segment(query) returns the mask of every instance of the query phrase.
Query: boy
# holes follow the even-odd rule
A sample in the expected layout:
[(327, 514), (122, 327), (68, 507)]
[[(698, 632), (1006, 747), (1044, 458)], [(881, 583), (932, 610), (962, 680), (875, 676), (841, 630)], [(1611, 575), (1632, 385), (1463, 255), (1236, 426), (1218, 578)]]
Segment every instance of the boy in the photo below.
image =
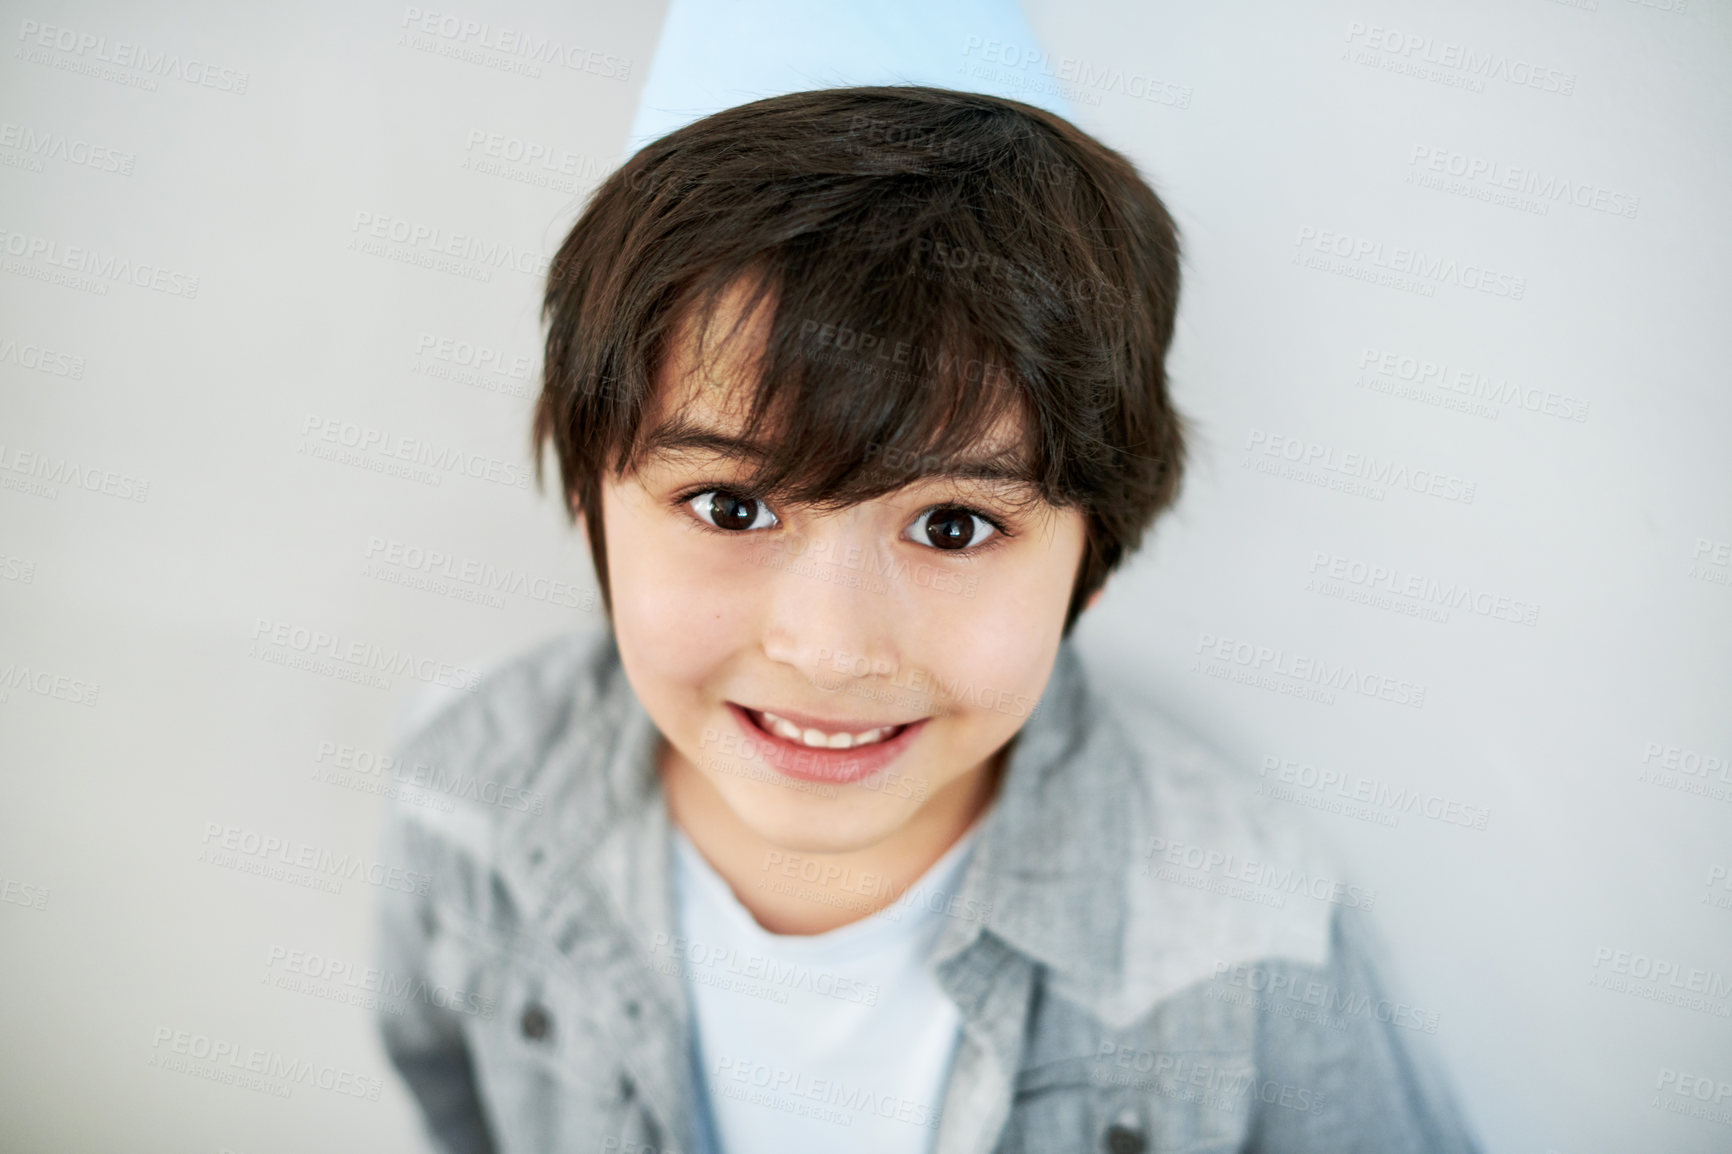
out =
[(1406, 1044), (1427, 1018), (1384, 995), (1369, 964), (1358, 899), (1174, 728), (1091, 687), (1065, 637), (1179, 485), (1184, 434), (1163, 377), (1178, 293), (1178, 238), (1164, 207), (1126, 160), (1051, 113), (992, 97), (928, 88), (857, 88), (791, 94), (720, 112), (650, 144), (600, 187), (551, 266), (545, 377), (533, 441), (554, 444), (573, 519), (587, 533), (610, 624), (600, 635), (561, 638), (506, 666), (414, 734), (402, 756), (538, 799), (525, 809), (475, 804), (448, 814), (406, 812), (391, 825), (392, 854), (433, 881), (383, 909), (384, 972), (435, 992), (382, 1019), (386, 1044), (443, 1148), (455, 1151), (861, 1151), (1472, 1150), (1448, 1097)]

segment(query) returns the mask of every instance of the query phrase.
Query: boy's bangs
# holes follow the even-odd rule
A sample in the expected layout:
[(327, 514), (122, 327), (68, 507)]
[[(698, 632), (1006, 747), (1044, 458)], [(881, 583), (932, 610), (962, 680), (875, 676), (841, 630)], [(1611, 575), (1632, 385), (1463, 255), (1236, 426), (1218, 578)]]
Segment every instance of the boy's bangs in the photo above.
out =
[[(694, 292), (689, 333), (700, 333), (694, 361), (713, 366), (724, 349), (748, 367), (726, 383), (745, 417), (737, 434), (757, 450), (741, 457), (748, 470), (740, 485), (758, 495), (831, 509), (882, 495), (920, 478), (941, 475), (1019, 482), (1054, 504), (1063, 504), (1043, 463), (1052, 459), (1010, 342), (992, 339), (993, 328), (1018, 331), (952, 285), (864, 268), (850, 273), (847, 286), (837, 286), (834, 265), (804, 274), (796, 261), (787, 270), (717, 278)], [(698, 431), (687, 414), (673, 410), (637, 439), (634, 457), (657, 445), (679, 443)], [(725, 309), (721, 302), (736, 286), (744, 291)]]

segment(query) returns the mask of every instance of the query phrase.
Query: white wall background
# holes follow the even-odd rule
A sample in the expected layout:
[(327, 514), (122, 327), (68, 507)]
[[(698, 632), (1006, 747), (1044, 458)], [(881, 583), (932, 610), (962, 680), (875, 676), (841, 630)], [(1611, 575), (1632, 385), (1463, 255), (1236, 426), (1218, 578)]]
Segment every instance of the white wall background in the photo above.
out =
[[(1732, 768), (1732, 683), (1732, 396), (1722, 351), (1728, 291), (1732, 8), (1707, 0), (1187, 5), (1038, 0), (1029, 15), (1082, 125), (1136, 158), (1181, 221), (1189, 263), (1172, 378), (1200, 434), (1185, 500), (1080, 631), (1096, 665), (1132, 679), (1248, 766), (1283, 765), (1264, 778), (1342, 847), (1436, 1032), (1472, 1116), (1494, 1152), (1724, 1151), (1732, 1125), (1668, 1110), (1695, 1100), (1660, 1087), (1732, 1080)], [(366, 965), (374, 888), (358, 877), (322, 893), (209, 861), (211, 823), (371, 862), (379, 823), (378, 771), (329, 782), (339, 745), (380, 752), (396, 712), (426, 687), (411, 674), (360, 685), (270, 660), (277, 624), (474, 668), (587, 619), (588, 557), (551, 498), (519, 487), (537, 359), (539, 268), (597, 177), (619, 162), (661, 15), (653, 6), (470, 1), (458, 15), (582, 46), (594, 69), (502, 70), (503, 53), (452, 56), (450, 40), (407, 36), (404, 5), (138, 5), (5, 3), (0, 94), (0, 764), (0, 1147), (18, 1151), (416, 1149), (416, 1124), (359, 1007), (277, 985), (289, 949)], [(377, 1102), (303, 1083), (285, 1097), (149, 1067), (165, 1029), (383, 1082)], [(1287, 446), (1338, 462), (1352, 452), (1474, 489), (1471, 503), (1395, 485), (1355, 494), (1280, 474)], [(359, 466), (310, 455), (327, 420), (372, 430), (393, 451), (459, 453), (483, 475), (394, 476), (378, 447)], [(1418, 709), (1337, 690), (1331, 702), (1295, 697), (1294, 657), (1342, 663), (1425, 690)], [(1363, 583), (1316, 584), (1335, 562), (1472, 593), (1437, 621)], [(1717, 987), (1677, 1005), (1665, 980), (1610, 974), (1620, 951)], [(1040, 64), (957, 44), (957, 59), (1009, 83), (1039, 82)], [(1397, 790), (1490, 813), (1482, 831), (1386, 804)], [(489, 133), (544, 147), (554, 167), (482, 163)], [(490, 602), (465, 599), (468, 562), (526, 578)], [(437, 230), (436, 242), (366, 245), (359, 219)], [(179, 60), (178, 72), (100, 62), (124, 41)], [(1450, 273), (1368, 282), (1401, 248)], [(1324, 773), (1375, 791), (1367, 810), (1335, 814)], [(435, 551), (451, 558), (445, 591), (413, 587)], [(1525, 206), (1498, 202), (1493, 180), (1531, 181)], [(1520, 300), (1465, 286), (1487, 268)], [(432, 243), (497, 258), (432, 260)], [(1447, 368), (1403, 382), (1403, 357)], [(1449, 167), (1496, 165), (1453, 183)], [(1492, 59), (1490, 79), (1455, 62)]]

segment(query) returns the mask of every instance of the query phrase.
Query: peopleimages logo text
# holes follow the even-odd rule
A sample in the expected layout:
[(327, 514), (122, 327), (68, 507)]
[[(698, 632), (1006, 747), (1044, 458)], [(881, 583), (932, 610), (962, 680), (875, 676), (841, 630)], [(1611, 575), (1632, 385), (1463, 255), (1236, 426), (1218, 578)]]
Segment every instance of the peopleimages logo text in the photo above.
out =
[(79, 274), (95, 277), (99, 281), (121, 282), (187, 299), (197, 299), (201, 278), (154, 264), (137, 262), (113, 253), (75, 245), (62, 245), (58, 240), (28, 233), (13, 231), (0, 225), (0, 250), (6, 255)]
[(178, 79), (186, 83), (240, 95), (246, 94), (250, 77), (249, 73), (166, 51), (159, 51), (121, 39), (111, 44), (107, 37), (25, 18), (21, 22), (17, 39), (29, 48), (52, 49), (85, 60), (139, 72), (149, 77)]
[(368, 641), (349, 638), (333, 632), (260, 617), (255, 620), (252, 637), (256, 645), (267, 645), (352, 666), (359, 670), (395, 675), (405, 675), (432, 684), (471, 692), (480, 682), (479, 670), (419, 656), (412, 651), (396, 647), (384, 647)]
[(1300, 227), (1295, 240), (1295, 261), (1308, 249), (1316, 253), (1414, 278), (1419, 282), (1449, 283), (1465, 289), (1518, 301), (1524, 299), (1527, 279), (1507, 272), (1496, 271), (1474, 262), (1461, 263), (1453, 258), (1429, 254), (1414, 248), (1396, 246), (1386, 252), (1384, 242), (1372, 238), (1306, 225)]
[(1314, 470), (1319, 474), (1335, 474), (1338, 478), (1370, 486), (1403, 489), (1449, 501), (1472, 504), (1477, 494), (1477, 482), (1433, 469), (1415, 468), (1389, 458), (1361, 452), (1344, 450), (1308, 439), (1254, 427), (1249, 430), (1245, 451), (1253, 461), (1258, 456), (1280, 459), (1301, 470)]
[(1419, 708), (1424, 706), (1426, 686), (1387, 675), (1361, 670), (1346, 662), (1331, 662), (1324, 658), (1290, 652), (1278, 647), (1264, 646), (1221, 636), (1205, 631), (1200, 633), (1194, 649), (1195, 654), (1271, 676)]
[(1348, 22), (1345, 39), (1352, 45), (1418, 66), (1427, 66), (1455, 73), (1477, 82), (1498, 81), (1564, 96), (1573, 95), (1577, 74), (1496, 51), (1477, 49), (1473, 46), (1355, 20)]
[(435, 37), (453, 46), (485, 50), (541, 64), (557, 64), (567, 69), (621, 82), (629, 81), (633, 61), (627, 59), (509, 26), (496, 26), (488, 22), (460, 17), (452, 13), (407, 6), (400, 22), (402, 28), (427, 37)]

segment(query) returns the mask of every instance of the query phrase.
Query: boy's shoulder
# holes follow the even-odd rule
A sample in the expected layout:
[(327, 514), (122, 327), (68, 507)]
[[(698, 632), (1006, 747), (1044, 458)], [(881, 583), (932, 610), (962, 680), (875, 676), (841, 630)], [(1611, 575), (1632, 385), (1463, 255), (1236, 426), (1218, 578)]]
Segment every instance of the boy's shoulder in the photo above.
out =
[(1140, 691), (1105, 684), (1092, 669), (1085, 722), (1094, 732), (1065, 800), (1081, 820), (1066, 820), (1074, 837), (1097, 837), (1114, 848), (1110, 859), (1098, 859), (1116, 877), (1096, 879), (1102, 890), (1118, 894), (1117, 972), (1099, 975), (1076, 993), (1104, 1020), (1129, 1021), (1180, 989), (1217, 977), (1238, 964), (1282, 959), (1304, 965), (1323, 965), (1329, 957), (1336, 914), (1345, 906), (1370, 904), (1367, 891), (1345, 883), (1333, 855), (1302, 815), (1262, 794), (1256, 774), (1234, 762)]
[[(1305, 816), (1279, 804), (1263, 790), (1259, 776), (1173, 716), (1163, 705), (1139, 694), (1116, 691), (1107, 699), (1113, 720), (1127, 746), (1134, 779), (1146, 803), (1133, 815), (1140, 820), (1138, 851), (1151, 862), (1217, 872), (1234, 856), (1258, 863), (1324, 870), (1333, 856)], [(1252, 870), (1250, 876), (1271, 882), (1267, 871)]]
[[(393, 747), (398, 766), (397, 817), (466, 851), (478, 861), (493, 863), (501, 846), (521, 838), (529, 825), (562, 814), (586, 826), (604, 829), (611, 790), (607, 773), (629, 712), (630, 699), (611, 635), (605, 628), (571, 631), (540, 642), (491, 667), (469, 691), (447, 692), (424, 700), (402, 725)], [(573, 828), (561, 832), (576, 842), (586, 830)]]

